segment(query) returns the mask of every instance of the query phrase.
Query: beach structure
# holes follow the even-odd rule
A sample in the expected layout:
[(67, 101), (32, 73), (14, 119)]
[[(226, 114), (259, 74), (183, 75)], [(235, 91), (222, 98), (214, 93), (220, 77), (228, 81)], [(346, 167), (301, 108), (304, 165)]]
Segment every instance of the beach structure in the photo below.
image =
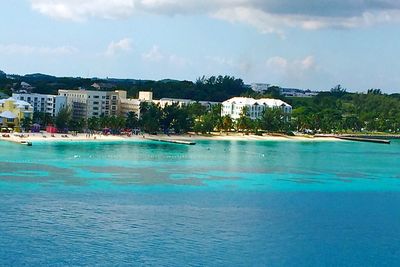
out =
[(9, 98), (0, 100), (0, 126), (3, 128), (10, 128), (14, 130), (18, 131), (21, 123), (24, 119), (28, 119), (33, 120), (33, 107), (27, 102), (19, 100), (13, 98)]
[(12, 97), (18, 100), (25, 101), (32, 105), (34, 112), (41, 112), (49, 114), (53, 117), (57, 116), (60, 110), (66, 107), (67, 103), (67, 97), (63, 96), (55, 95), (37, 94), (17, 93), (13, 93)]
[(282, 110), (286, 115), (290, 115), (292, 111), (292, 107), (288, 104), (278, 99), (267, 99), (269, 98), (256, 99), (244, 97), (235, 97), (223, 102), (222, 105), (221, 115), (224, 116), (228, 115), (234, 120), (239, 119), (241, 115), (244, 108), (247, 108), (248, 112), (248, 116), (253, 120), (257, 119), (261, 117), (265, 109), (269, 108), (273, 109), (278, 108)]
[(66, 90), (60, 89), (58, 92), (60, 96), (63, 96), (67, 98), (67, 106), (71, 109), (72, 113), (72, 117), (75, 119), (80, 119), (82, 118), (87, 119), (92, 117), (109, 116), (115, 116), (120, 114), (120, 93), (117, 91), (99, 91), (77, 90)]

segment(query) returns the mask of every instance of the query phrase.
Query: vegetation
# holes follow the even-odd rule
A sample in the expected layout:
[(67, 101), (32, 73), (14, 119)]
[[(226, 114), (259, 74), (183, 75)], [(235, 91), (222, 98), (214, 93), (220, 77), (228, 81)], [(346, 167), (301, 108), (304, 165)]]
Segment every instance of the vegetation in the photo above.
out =
[(148, 80), (122, 79), (114, 79), (82, 78), (78, 77), (74, 78), (61, 77), (57, 77), (41, 74), (33, 74), (21, 76), (19, 75), (7, 75), (4, 73), (0, 73), (0, 88), (10, 96), (12, 91), (22, 89), (21, 82), (27, 83), (33, 87), (33, 93), (52, 94), (58, 94), (58, 89), (73, 89), (82, 88), (88, 90), (96, 90), (92, 85), (96, 83), (101, 85), (103, 90), (123, 90), (127, 91), (129, 97), (137, 97), (139, 91), (152, 91), (153, 95), (156, 99), (165, 98), (179, 98), (220, 102), (237, 95), (243, 94), (249, 91), (241, 79), (229, 76), (215, 76), (198, 78), (196, 82), (189, 81), (167, 80), (154, 81)]
[(267, 97), (280, 99), (292, 105), (293, 109), (291, 119), (287, 118), (279, 109), (270, 109), (265, 111), (261, 118), (254, 120), (250, 119), (245, 109), (237, 122), (228, 117), (220, 117), (221, 106), (214, 106), (210, 111), (198, 103), (185, 106), (172, 105), (162, 109), (157, 105), (146, 103), (142, 104), (140, 117), (132, 112), (126, 116), (91, 118), (87, 121), (81, 120), (76, 121), (71, 118), (71, 111), (63, 110), (55, 119), (44, 113), (35, 113), (32, 120), (23, 122), (23, 128), (27, 128), (28, 124), (36, 123), (45, 126), (51, 124), (62, 130), (89, 131), (100, 130), (108, 128), (115, 132), (119, 132), (124, 129), (134, 129), (139, 128), (145, 132), (184, 133), (190, 131), (205, 133), (209, 133), (213, 131), (234, 131), (259, 133), (263, 131), (286, 133), (290, 131), (331, 133), (354, 132), (377, 132), (400, 133), (400, 94), (385, 95), (380, 89), (370, 89), (365, 93), (351, 93), (339, 85), (328, 91), (319, 93), (316, 97), (302, 98), (286, 98), (281, 95), (279, 87), (273, 86), (263, 93), (254, 92), (244, 85), (243, 80), (228, 76), (199, 77), (196, 82), (169, 80), (156, 81), (125, 79), (110, 79), (62, 78), (40, 74), (35, 74), (22, 76), (16, 75), (8, 75), (0, 71), (0, 92), (11, 95), (12, 91), (21, 89), (21, 82), (26, 82), (34, 87), (33, 92), (56, 94), (59, 88), (70, 89), (82, 88), (96, 90), (91, 85), (97, 82), (106, 88), (101, 90), (126, 90), (129, 97), (136, 97), (141, 90), (152, 90), (156, 99), (165, 97), (212, 101), (220, 102), (235, 96), (247, 96), (257, 98)]
[(304, 98), (293, 98), (289, 100), (294, 108), (292, 116), (293, 129), (300, 131), (309, 130), (326, 133), (341, 132), (358, 132), (362, 131), (396, 133), (400, 132), (400, 98), (395, 95), (388, 95), (384, 94), (378, 89), (371, 89), (364, 93), (349, 93), (341, 87), (337, 86), (330, 91), (321, 93), (315, 97), (306, 99)]

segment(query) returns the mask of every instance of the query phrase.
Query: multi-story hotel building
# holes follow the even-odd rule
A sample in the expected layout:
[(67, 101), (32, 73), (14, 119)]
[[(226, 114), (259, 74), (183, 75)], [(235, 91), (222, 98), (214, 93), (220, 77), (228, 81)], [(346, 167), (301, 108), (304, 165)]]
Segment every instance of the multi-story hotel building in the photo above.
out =
[(98, 91), (76, 90), (59, 90), (59, 95), (62, 96), (67, 97), (67, 105), (72, 111), (72, 116), (76, 119), (83, 118), (88, 119), (86, 118), (105, 116), (113, 116), (120, 115), (120, 94), (116, 91)]
[(32, 105), (34, 112), (42, 112), (47, 113), (54, 117), (57, 116), (60, 110), (66, 107), (67, 103), (67, 98), (64, 96), (55, 95), (35, 94), (28, 94), (24, 93), (22, 94), (18, 94), (14, 93), (12, 96), (13, 98), (21, 101), (25, 101)]
[(228, 115), (234, 120), (239, 119), (241, 115), (244, 108), (246, 107), (248, 112), (248, 116), (253, 120), (261, 117), (265, 109), (270, 108), (280, 108), (285, 114), (289, 116), (292, 111), (292, 106), (278, 99), (269, 99), (265, 98), (261, 99), (257, 99), (242, 97), (234, 97), (222, 103), (222, 107), (221, 114), (223, 116)]

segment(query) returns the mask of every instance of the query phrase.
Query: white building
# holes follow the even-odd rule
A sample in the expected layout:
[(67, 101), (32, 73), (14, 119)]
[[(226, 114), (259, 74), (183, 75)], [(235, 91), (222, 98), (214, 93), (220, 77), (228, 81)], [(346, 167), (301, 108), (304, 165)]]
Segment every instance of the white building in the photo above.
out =
[(67, 102), (67, 98), (64, 96), (53, 95), (37, 94), (25, 94), (27, 93), (19, 94), (13, 93), (12, 97), (18, 100), (25, 101), (32, 105), (34, 112), (40, 112), (47, 113), (54, 117), (57, 116), (60, 110), (66, 107)]
[(251, 85), (251, 89), (256, 92), (261, 92), (261, 93), (268, 90), (268, 89), (271, 85), (270, 84), (260, 83), (254, 83), (252, 84)]
[(159, 100), (153, 100), (153, 103), (158, 104), (159, 104), (161, 108), (166, 108), (164, 107), (169, 106), (175, 104), (179, 106), (180, 107), (186, 106), (192, 104), (198, 103), (208, 109), (210, 109), (212, 106), (220, 104), (219, 102), (201, 101), (196, 101), (188, 99), (183, 99), (167, 98), (163, 98)]
[(319, 92), (308, 90), (298, 89), (294, 88), (280, 88), (280, 93), (282, 96), (289, 97), (313, 97), (319, 94), (317, 93)]
[(261, 117), (265, 109), (270, 108), (280, 108), (285, 114), (290, 115), (292, 111), (292, 107), (288, 104), (278, 99), (270, 99), (264, 98), (256, 100), (257, 99), (242, 97), (235, 97), (223, 102), (222, 105), (221, 115), (224, 116), (228, 115), (234, 120), (239, 119), (242, 112), (245, 107), (247, 108), (248, 112), (248, 116), (253, 120)]
[(75, 90), (59, 90), (59, 95), (62, 96), (67, 97), (67, 103), (68, 107), (72, 110), (72, 114), (75, 119), (83, 118), (87, 119), (92, 117), (109, 116), (115, 116), (120, 114), (119, 91), (97, 91)]

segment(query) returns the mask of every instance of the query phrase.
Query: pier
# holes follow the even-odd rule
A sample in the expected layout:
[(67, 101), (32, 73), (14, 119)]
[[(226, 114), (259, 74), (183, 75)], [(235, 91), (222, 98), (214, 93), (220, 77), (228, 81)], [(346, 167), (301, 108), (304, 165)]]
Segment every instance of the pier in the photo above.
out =
[(379, 139), (369, 138), (359, 137), (341, 136), (336, 137), (336, 138), (344, 140), (354, 141), (363, 142), (377, 143), (384, 144), (389, 144), (392, 142), (389, 140)]
[(179, 144), (186, 145), (194, 145), (197, 143), (190, 141), (179, 140), (167, 139), (162, 139), (147, 137), (144, 138), (146, 139), (154, 141), (162, 142), (167, 143)]
[(361, 142), (377, 143), (382, 144), (390, 144), (391, 142), (391, 141), (386, 139), (382, 139), (378, 137), (369, 136), (363, 135), (365, 136), (349, 135), (336, 135), (330, 134), (328, 135), (318, 134), (317, 137), (332, 137), (343, 140)]

